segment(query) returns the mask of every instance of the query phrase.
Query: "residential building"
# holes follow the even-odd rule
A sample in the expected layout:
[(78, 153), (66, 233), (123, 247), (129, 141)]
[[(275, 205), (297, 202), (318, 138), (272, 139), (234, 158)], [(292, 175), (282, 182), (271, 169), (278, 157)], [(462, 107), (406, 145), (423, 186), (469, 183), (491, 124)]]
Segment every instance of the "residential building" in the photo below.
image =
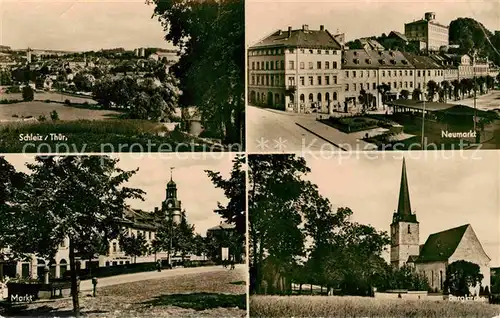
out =
[(414, 79), (414, 88), (419, 88), (422, 92), (427, 89), (427, 85), (429, 81), (433, 81), (440, 85), (444, 79), (444, 67), (439, 63), (435, 60), (428, 56), (423, 56), (410, 53), (406, 52), (401, 52), (409, 61), (415, 68)]
[(344, 102), (348, 104), (356, 104), (361, 90), (371, 94), (375, 97), (375, 106), (381, 107), (382, 92), (379, 87), (383, 84), (387, 84), (390, 89), (387, 95), (393, 95), (397, 98), (402, 89), (412, 91), (414, 86), (414, 76), (415, 68), (400, 51), (381, 51), (360, 49), (358, 50), (347, 50), (343, 52), (342, 67), (342, 83), (344, 87)]
[(427, 12), (423, 19), (405, 24), (405, 35), (408, 40), (413, 41), (420, 41), (426, 43), (426, 49), (429, 51), (439, 51), (442, 46), (448, 46), (449, 42), (449, 27), (441, 24), (435, 21), (435, 12)]
[(254, 105), (261, 105), (294, 112), (306, 113), (316, 109), (322, 112), (331, 112), (334, 106), (342, 100), (343, 91), (340, 79), (341, 73), (341, 53), (342, 45), (337, 39), (343, 39), (341, 35), (337, 37), (321, 26), (319, 30), (310, 30), (308, 25), (303, 25), (301, 29), (293, 30), (290, 26), (287, 31), (277, 30), (248, 49), (248, 101)]

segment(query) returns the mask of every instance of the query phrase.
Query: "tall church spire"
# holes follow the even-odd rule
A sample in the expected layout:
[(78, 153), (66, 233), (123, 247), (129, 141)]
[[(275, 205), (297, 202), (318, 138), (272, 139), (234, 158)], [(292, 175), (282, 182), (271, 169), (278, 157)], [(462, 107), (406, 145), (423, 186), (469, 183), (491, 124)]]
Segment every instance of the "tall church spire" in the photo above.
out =
[(394, 222), (401, 221), (412, 222), (416, 222), (416, 215), (412, 214), (411, 208), (409, 191), (405, 159), (403, 158), (401, 178), (400, 185), (400, 190), (399, 194), (398, 207), (396, 212), (394, 215)]
[(409, 192), (408, 185), (405, 160), (403, 157), (402, 172), (400, 186), (399, 198), (398, 207), (397, 213), (401, 215), (411, 215), (411, 208)]

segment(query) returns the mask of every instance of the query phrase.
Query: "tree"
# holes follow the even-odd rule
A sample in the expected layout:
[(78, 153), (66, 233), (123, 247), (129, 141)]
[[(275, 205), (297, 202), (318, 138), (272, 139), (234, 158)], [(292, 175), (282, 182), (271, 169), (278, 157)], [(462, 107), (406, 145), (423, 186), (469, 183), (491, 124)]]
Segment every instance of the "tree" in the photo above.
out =
[(30, 239), (18, 234), (25, 229), (20, 216), (22, 210), (22, 203), (29, 195), (29, 190), (30, 186), (28, 176), (23, 173), (17, 172), (15, 168), (2, 156), (0, 156), (0, 280), (3, 280), (3, 267), (4, 263), (14, 260), (18, 260), (26, 258), (25, 253), (29, 253), (31, 250), (22, 246), (24, 241)]
[(307, 202), (301, 198), (306, 185), (301, 177), (310, 171), (303, 158), (292, 155), (252, 155), (248, 157), (249, 193), (248, 201), (249, 239), (252, 272), (257, 275), (252, 278), (256, 283), (257, 291), (259, 291), (262, 279), (262, 267), (265, 253), (283, 265), (292, 265), (297, 257), (305, 254), (304, 247), (304, 235), (299, 226), (302, 222), (300, 210)]
[(79, 72), (74, 76), (73, 81), (77, 89), (77, 90), (85, 92), (91, 92), (92, 90), (92, 86), (93, 86), (88, 74), (82, 73), (84, 72)]
[(460, 260), (462, 261), (456, 261), (448, 265), (446, 271), (446, 279), (444, 283), (445, 289), (451, 294), (457, 296), (464, 296), (470, 294), (470, 287), (474, 287), (482, 282), (483, 276), (480, 272), (480, 268), (479, 265), (466, 261)]
[(402, 99), (406, 99), (404, 100), (408, 99), (408, 98), (410, 94), (410, 92), (408, 90), (404, 89), (400, 92), (400, 94)]
[(207, 253), (206, 243), (206, 239), (202, 236), (200, 234), (196, 234), (193, 239), (193, 253), (198, 256), (206, 255)]
[(458, 100), (460, 91), (460, 86), (461, 88), (460, 82), (457, 80), (453, 80), (452, 83), (453, 89), (453, 93), (455, 101)]
[(75, 316), (79, 317), (79, 303), (77, 287), (77, 279), (75, 255), (77, 251), (84, 251), (97, 240), (103, 242), (117, 237), (121, 229), (117, 221), (123, 217), (123, 212), (126, 207), (125, 203), (126, 199), (142, 199), (144, 191), (123, 186), (137, 171), (124, 171), (117, 167), (118, 160), (105, 156), (69, 156), (63, 157), (45, 156), (36, 158), (36, 163), (26, 165), (31, 171), (32, 192), (23, 212), (25, 229), (24, 235), (31, 238), (26, 244), (26, 248), (33, 249), (38, 255), (52, 259), (62, 241), (69, 238), (69, 253), (71, 276), (71, 292), (73, 300), (73, 308)]
[(7, 70), (4, 70), (0, 71), (0, 86), (5, 86), (12, 85), (13, 83), (12, 79), (12, 75), (11, 71)]
[(33, 101), (34, 99), (34, 91), (32, 87), (28, 85), (27, 85), (23, 87), (22, 92), (22, 97), (24, 101)]
[(161, 22), (166, 32), (165, 39), (180, 48), (180, 61), (171, 68), (181, 81), (181, 89), (184, 93), (181, 100), (183, 106), (196, 105), (200, 112), (204, 126), (210, 131), (223, 137), (225, 144), (242, 143), (241, 139), (244, 120), (245, 49), (244, 38), (244, 0), (200, 1), (153, 0), (146, 2), (155, 5), (154, 14)]
[(218, 209), (216, 212), (229, 224), (233, 224), (236, 226), (237, 232), (244, 237), (246, 230), (246, 178), (244, 166), (246, 163), (246, 157), (238, 154), (233, 160), (233, 166), (228, 180), (223, 178), (220, 172), (216, 172), (208, 170), (205, 171), (212, 182), (216, 187), (222, 189), (229, 200), (228, 204), (224, 206), (218, 203)]
[(194, 226), (189, 224), (185, 216), (185, 211), (183, 211), (181, 221), (178, 226), (178, 230), (179, 234), (175, 243), (177, 250), (181, 253), (182, 261), (184, 262), (186, 256), (193, 251), (194, 235)]
[(416, 101), (420, 100), (421, 94), (422, 96), (422, 91), (420, 89), (416, 88), (415, 88), (412, 93), (412, 100), (416, 100)]
[(427, 82), (427, 83), (428, 101), (433, 102), (434, 98), (434, 96), (438, 90), (439, 88), (438, 84), (435, 81), (431, 80)]
[(173, 217), (169, 216), (161, 221), (156, 233), (154, 241), (152, 243), (153, 249), (156, 251), (167, 251), (169, 263), (171, 260), (171, 256), (175, 255), (176, 247), (177, 246), (173, 244), (178, 240), (179, 234), (177, 225), (173, 221)]
[(126, 255), (134, 258), (134, 263), (136, 263), (136, 258), (142, 256), (147, 255), (149, 251), (149, 247), (145, 238), (142, 234), (135, 235), (133, 234), (129, 236), (128, 233), (122, 233), (119, 237), (119, 243), (122, 249)]
[(444, 91), (444, 101), (446, 102), (448, 98), (451, 99), (451, 86), (449, 81), (444, 80), (444, 81), (441, 82), (441, 85)]

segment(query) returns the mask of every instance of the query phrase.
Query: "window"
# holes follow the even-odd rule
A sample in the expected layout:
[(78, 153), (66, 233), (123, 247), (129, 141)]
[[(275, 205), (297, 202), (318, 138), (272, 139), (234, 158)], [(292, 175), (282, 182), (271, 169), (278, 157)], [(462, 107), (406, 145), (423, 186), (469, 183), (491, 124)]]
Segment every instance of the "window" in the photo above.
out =
[(304, 69), (305, 67), (305, 63), (304, 62), (300, 62), (300, 69)]
[(257, 76), (257, 85), (260, 85), (260, 76)]
[(365, 72), (361, 71), (360, 72), (360, 77), (363, 77), (363, 73)]
[(431, 72), (432, 71), (428, 70), (428, 76), (431, 76)]
[(255, 68), (255, 63), (253, 60), (252, 65), (252, 70), (256, 69)]
[(112, 244), (112, 249), (113, 253), (116, 253), (117, 251), (117, 244), (118, 243), (114, 242)]
[(387, 76), (390, 77), (391, 77), (391, 73), (390, 69), (387, 73)]
[(321, 69), (321, 61), (318, 61), (317, 64), (317, 69)]
[(353, 78), (356, 78), (356, 71), (353, 71)]
[(322, 77), (321, 76), (317, 76), (318, 85), (322, 85)]
[(349, 78), (349, 71), (346, 71), (345, 73), (345, 77), (348, 78)]
[(385, 77), (385, 71), (382, 71), (382, 77)]
[(376, 83), (374, 83), (376, 82), (372, 83), (372, 89), (375, 90), (376, 88)]
[(260, 70), (260, 62), (257, 62), (257, 70)]
[(321, 54), (323, 52), (321, 50), (317, 50), (317, 54)]
[(399, 76), (402, 76), (402, 71), (400, 69), (399, 74)]
[(413, 72), (414, 71), (410, 70), (410, 76), (413, 76)]
[(353, 86), (353, 90), (356, 91), (357, 90), (356, 85), (356, 83), (354, 83)]
[(269, 63), (267, 60), (265, 63), (265, 70), (269, 70)]
[(420, 77), (421, 75), (420, 71), (421, 70), (417, 71), (417, 77)]
[(327, 61), (325, 61), (325, 69), (329, 69), (330, 65), (331, 64)]
[(285, 69), (285, 61), (283, 60), (282, 59), (280, 65), (281, 63), (281, 69)]
[(290, 86), (294, 86), (295, 84), (295, 78), (293, 76), (289, 76), (291, 77), (288, 77), (288, 85)]
[(345, 91), (349, 91), (349, 84), (345, 84)]
[(329, 76), (325, 76), (325, 85), (330, 85), (330, 77)]
[(399, 88), (397, 86), (397, 82), (392, 83), (394, 84), (394, 89), (395, 89)]
[(393, 72), (394, 77), (395, 76), (397, 76), (397, 71), (395, 69)]
[(409, 75), (408, 74), (408, 71), (406, 69), (405, 71), (405, 76)]
[(411, 234), (411, 229), (409, 224), (407, 227), (407, 230), (408, 234)]
[(272, 60), (270, 63), (270, 70), (273, 70), (274, 68), (274, 63)]
[(305, 79), (302, 75), (300, 78), (300, 85), (303, 86), (305, 85)]
[(252, 85), (255, 85), (255, 77), (256, 76), (252, 75), (251, 80)]
[(332, 67), (333, 69), (337, 69), (337, 62), (335, 61), (332, 62)]
[(332, 76), (333, 84), (337, 84), (337, 76)]
[(402, 88), (403, 87), (403, 83), (401, 82), (399, 82), (399, 88)]
[(373, 74), (373, 76), (376, 77), (376, 71), (374, 69)]
[(277, 59), (275, 62), (275, 69), (278, 70), (279, 68), (279, 62)]
[(404, 87), (407, 88), (408, 88), (408, 83), (406, 80), (404, 83)]
[(309, 62), (309, 66), (308, 64), (309, 69), (313, 69), (313, 62)]
[(312, 85), (310, 86), (314, 85), (313, 82), (313, 77), (311, 76), (309, 76), (309, 85)]
[(269, 75), (266, 75), (266, 79), (265, 84), (267, 86), (269, 86)]
[(289, 61), (289, 68), (290, 70), (294, 70), (294, 61)]

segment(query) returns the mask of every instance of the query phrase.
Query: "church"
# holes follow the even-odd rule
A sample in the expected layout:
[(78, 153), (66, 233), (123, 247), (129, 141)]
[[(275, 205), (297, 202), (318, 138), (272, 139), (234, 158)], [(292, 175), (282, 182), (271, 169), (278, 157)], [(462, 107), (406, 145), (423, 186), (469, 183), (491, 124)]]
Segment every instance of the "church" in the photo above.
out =
[[(411, 210), (409, 191), (405, 160), (403, 158), (398, 207), (394, 214), (391, 226), (391, 243), (390, 260), (392, 265), (398, 268), (406, 264), (415, 268), (417, 272), (422, 273), (426, 276), (431, 289), (441, 292), (443, 291), (447, 265), (460, 260), (471, 262), (479, 265), (483, 279), (480, 286), (490, 288), (490, 259), (484, 250), (471, 225), (467, 224), (454, 228), (444, 230), (440, 232), (431, 234), (427, 239), (424, 244), (420, 244), (419, 229), (419, 224), (416, 213)], [(479, 294), (480, 285), (470, 290), (472, 294)]]

